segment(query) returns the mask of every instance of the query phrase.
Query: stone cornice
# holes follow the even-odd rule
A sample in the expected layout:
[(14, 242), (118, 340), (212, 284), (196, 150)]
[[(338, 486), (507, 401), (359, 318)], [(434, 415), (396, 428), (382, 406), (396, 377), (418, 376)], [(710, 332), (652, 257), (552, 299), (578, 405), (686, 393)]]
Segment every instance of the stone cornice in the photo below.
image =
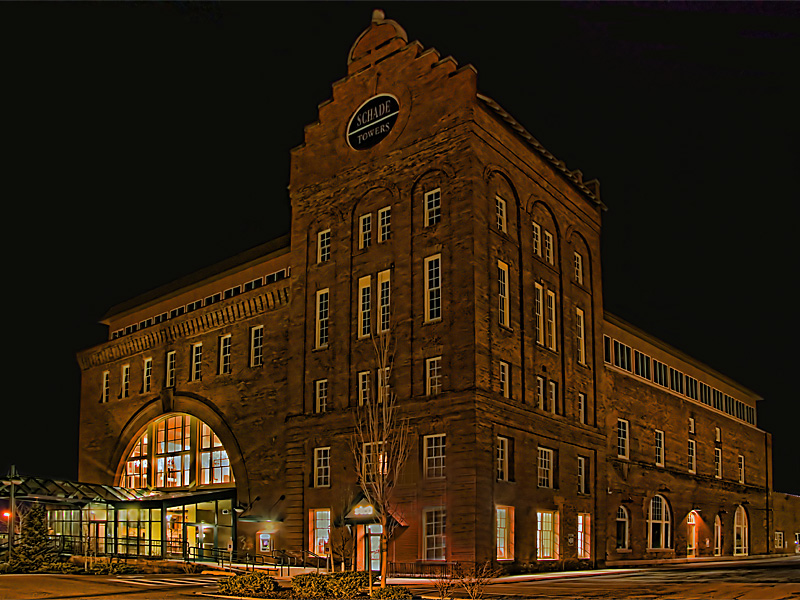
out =
[(221, 304), (215, 309), (211, 307), (191, 314), (181, 319), (172, 320), (157, 328), (108, 342), (101, 345), (78, 353), (77, 358), (81, 370), (86, 370), (92, 367), (99, 366), (174, 341), (208, 331), (212, 331), (240, 320), (249, 318), (262, 313), (270, 312), (288, 304), (290, 299), (289, 284), (283, 287), (271, 290), (227, 304)]

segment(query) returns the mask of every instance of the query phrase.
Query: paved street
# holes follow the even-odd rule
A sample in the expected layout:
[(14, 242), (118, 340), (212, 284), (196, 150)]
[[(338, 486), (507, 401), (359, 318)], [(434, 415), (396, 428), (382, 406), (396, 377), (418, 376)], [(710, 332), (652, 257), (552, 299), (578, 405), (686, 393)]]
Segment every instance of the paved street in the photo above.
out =
[(135, 575), (113, 576), (61, 575), (0, 575), (0, 600), (34, 600), (38, 599), (59, 600), (74, 600), (85, 598), (96, 600), (108, 600), (126, 598), (133, 600), (142, 599), (198, 599), (197, 592), (216, 592), (216, 577), (212, 576), (182, 575)]
[[(490, 600), (502, 598), (526, 598), (540, 600), (547, 598), (593, 599), (672, 600), (800, 600), (800, 556), (782, 559), (754, 560), (744, 562), (710, 563), (608, 572), (598, 575), (585, 572), (581, 574), (555, 573), (539, 576), (524, 576), (512, 578), (488, 586), (486, 596)], [(0, 575), (0, 600), (74, 600), (85, 598), (93, 600), (142, 599), (197, 600), (200, 594), (214, 594), (216, 577), (200, 575), (134, 575), (111, 577), (105, 576), (23, 575)], [(436, 597), (433, 587), (425, 583), (410, 586), (416, 594)]]

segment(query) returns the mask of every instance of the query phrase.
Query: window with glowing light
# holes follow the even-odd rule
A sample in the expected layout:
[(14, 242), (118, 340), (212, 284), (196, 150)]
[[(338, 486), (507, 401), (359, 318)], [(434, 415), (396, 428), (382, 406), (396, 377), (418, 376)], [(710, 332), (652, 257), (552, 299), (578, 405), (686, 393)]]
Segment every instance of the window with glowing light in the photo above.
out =
[(146, 426), (134, 443), (124, 463), (120, 485), (130, 488), (182, 488), (202, 486), (228, 486), (235, 483), (228, 454), (218, 436), (207, 424), (192, 416), (185, 414), (171, 414), (155, 420)]

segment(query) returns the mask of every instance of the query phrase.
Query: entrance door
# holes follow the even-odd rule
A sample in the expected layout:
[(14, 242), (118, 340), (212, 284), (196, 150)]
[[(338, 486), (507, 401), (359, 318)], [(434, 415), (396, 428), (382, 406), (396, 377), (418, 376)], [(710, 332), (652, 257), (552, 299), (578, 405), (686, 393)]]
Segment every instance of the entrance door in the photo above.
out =
[(190, 554), (199, 558), (213, 558), (213, 554), (212, 549), (215, 548), (215, 526), (204, 523), (187, 523), (186, 532), (186, 536), (189, 546), (193, 546), (194, 550), (190, 550)]
[(90, 552), (96, 554), (105, 554), (106, 550), (106, 523), (104, 522), (91, 521), (89, 524), (89, 538), (88, 543)]
[(687, 520), (687, 555), (690, 557), (697, 557), (698, 523), (699, 520), (695, 511), (689, 513)]
[(370, 569), (373, 571), (380, 571), (381, 567), (380, 544), (380, 535), (382, 531), (382, 526), (379, 524), (372, 524), (367, 526), (369, 535), (370, 561)]

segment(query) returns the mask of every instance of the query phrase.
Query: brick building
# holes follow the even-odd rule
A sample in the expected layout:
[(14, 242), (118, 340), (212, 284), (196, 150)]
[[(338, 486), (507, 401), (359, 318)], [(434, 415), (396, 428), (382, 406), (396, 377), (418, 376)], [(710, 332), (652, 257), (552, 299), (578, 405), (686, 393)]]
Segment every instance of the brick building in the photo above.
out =
[[(758, 395), (603, 310), (600, 246), (602, 204), (598, 186), (558, 161), (494, 101), (478, 92), (476, 71), (408, 39), (401, 26), (377, 13), (349, 51), (347, 71), (291, 156), (291, 234), (112, 309), (105, 318), (110, 340), (79, 354), (82, 376), (79, 480), (154, 491), (103, 514), (105, 543), (172, 553), (230, 545), (264, 554), (273, 551), (354, 553), (363, 567), (365, 535), (375, 549), (375, 524), (353, 517), (362, 509), (351, 443), (356, 409), (381, 384), (371, 339), (389, 330), (396, 349), (388, 382), (411, 425), (411, 452), (396, 491), (389, 559), (397, 565), (494, 559), (504, 564), (537, 568), (567, 560), (595, 563), (767, 553), (777, 530), (772, 516), (770, 435), (755, 427)], [(796, 504), (782, 500), (781, 514), (796, 512)]]

